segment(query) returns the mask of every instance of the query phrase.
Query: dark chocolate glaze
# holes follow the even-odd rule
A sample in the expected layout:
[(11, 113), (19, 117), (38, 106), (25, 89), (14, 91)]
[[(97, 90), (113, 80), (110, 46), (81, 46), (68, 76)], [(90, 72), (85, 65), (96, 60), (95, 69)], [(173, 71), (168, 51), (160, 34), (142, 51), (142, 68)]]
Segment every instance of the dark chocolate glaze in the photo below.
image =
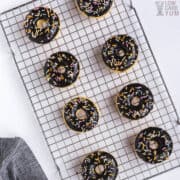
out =
[(113, 3), (113, 0), (76, 0), (77, 5), (80, 11), (87, 15), (87, 16), (92, 17), (98, 17), (102, 16), (107, 13), (110, 9)]
[(46, 78), (51, 85), (58, 87), (66, 87), (70, 85), (75, 82), (78, 77), (80, 70), (79, 63), (77, 59), (71, 54), (66, 52), (58, 52), (53, 54), (52, 54), (45, 64), (44, 69), (44, 73)]
[[(65, 105), (63, 114), (65, 122), (66, 122), (69, 127), (70, 128), (75, 131), (81, 132), (85, 132), (90, 130), (94, 128), (98, 123), (99, 118), (99, 114), (98, 110), (96, 106), (93, 102), (86, 98), (82, 97), (79, 97), (75, 98), (70, 101)], [(83, 110), (83, 111), (85, 114), (85, 118), (81, 119), (78, 118), (76, 113), (77, 113), (78, 110)]]
[[(83, 177), (84, 180), (99, 180), (97, 179), (106, 180), (115, 180), (117, 176), (118, 172), (118, 165), (114, 157), (110, 154), (106, 152), (101, 151), (97, 151), (90, 154), (86, 157), (81, 165), (82, 172), (81, 173)], [(96, 172), (96, 167), (100, 165), (103, 166), (104, 171), (101, 173), (100, 174)]]
[[(37, 43), (41, 43), (42, 44), (50, 42), (57, 34), (59, 30), (60, 23), (59, 19), (57, 15), (54, 11), (49, 8), (41, 7), (37, 7), (39, 8), (32, 9), (26, 17), (25, 21), (24, 26), (26, 33), (30, 39), (31, 40)], [(40, 26), (38, 26), (38, 22), (42, 21), (46, 22)]]
[(118, 36), (114, 36), (108, 40), (106, 42), (103, 47), (102, 52), (102, 56), (104, 61), (107, 66), (113, 70), (121, 72), (126, 70), (133, 66), (137, 60), (138, 54), (138, 47), (134, 39), (133, 40), (130, 36), (124, 35), (116, 35)]
[[(127, 118), (134, 120), (136, 120), (144, 117), (148, 115), (149, 113), (153, 108), (154, 101), (153, 96), (150, 90), (145, 86), (141, 84), (137, 83), (133, 83), (126, 86), (118, 93), (116, 101), (117, 106), (120, 113), (121, 114)], [(132, 102), (135, 100), (136, 100), (136, 102)]]
[[(170, 136), (165, 130), (155, 127), (149, 127), (149, 128), (142, 130), (137, 136), (135, 142), (135, 150), (140, 158), (144, 159), (143, 160), (152, 164), (160, 163), (168, 159), (172, 152), (173, 148), (173, 144), (172, 140)], [(152, 141), (153, 143), (155, 142), (157, 146), (157, 148), (152, 148)]]

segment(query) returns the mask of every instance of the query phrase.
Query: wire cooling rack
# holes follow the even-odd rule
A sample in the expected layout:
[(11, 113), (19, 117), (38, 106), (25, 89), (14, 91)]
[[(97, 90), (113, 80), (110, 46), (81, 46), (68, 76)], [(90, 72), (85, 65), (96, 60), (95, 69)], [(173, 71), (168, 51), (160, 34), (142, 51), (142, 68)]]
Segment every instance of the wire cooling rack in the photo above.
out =
[[(178, 116), (151, 49), (136, 11), (133, 7), (124, 5), (122, 1), (116, 0), (110, 14), (100, 20), (89, 19), (81, 15), (76, 9), (74, 1), (70, 0), (36, 0), (7, 11), (0, 14), (1, 25), (10, 47), (18, 70), (22, 79), (37, 118), (55, 163), (62, 179), (82, 179), (80, 172), (80, 165), (83, 158), (89, 153), (96, 150), (103, 150), (112, 153), (119, 165), (119, 170), (118, 179), (134, 179), (138, 180), (142, 179), (146, 179), (170, 170), (180, 165), (180, 147), (179, 138), (180, 132), (177, 125), (179, 121)], [(172, 137), (174, 145), (174, 150), (169, 160), (157, 165), (151, 165), (144, 162), (136, 156), (133, 148), (135, 135), (141, 130), (150, 126), (158, 126), (168, 131)], [(115, 108), (114, 101), (114, 97), (122, 87), (133, 82), (139, 82), (144, 84), (150, 88), (154, 95), (155, 101), (155, 105), (153, 111), (146, 117), (138, 121), (130, 121), (121, 117)], [(125, 73), (118, 74), (110, 72), (105, 66), (101, 58), (101, 52), (102, 46), (107, 39), (116, 34), (128, 34), (136, 39), (140, 50), (139, 61), (132, 69)], [(62, 118), (61, 111), (65, 103), (74, 97), (79, 95), (88, 97), (98, 104), (101, 114), (100, 121), (98, 127), (87, 133), (77, 134), (68, 129), (65, 125)], [(27, 13), (33, 8), (39, 6), (46, 6), (51, 8), (59, 15), (61, 22), (61, 32), (57, 38), (48, 44), (41, 45), (31, 42), (25, 34), (23, 27), (23, 21)], [(79, 60), (81, 65), (80, 79), (73, 86), (63, 89), (51, 87), (44, 77), (43, 72), (43, 67), (45, 62), (51, 54), (60, 50), (68, 51), (75, 55)]]

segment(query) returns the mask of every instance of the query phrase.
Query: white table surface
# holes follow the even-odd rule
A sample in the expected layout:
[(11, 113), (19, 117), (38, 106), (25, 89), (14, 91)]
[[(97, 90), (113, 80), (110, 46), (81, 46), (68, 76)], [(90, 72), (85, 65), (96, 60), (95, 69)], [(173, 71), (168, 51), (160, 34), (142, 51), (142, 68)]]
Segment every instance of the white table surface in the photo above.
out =
[[(49, 180), (59, 180), (58, 174), (41, 132), (38, 122), (36, 120), (29, 101), (19, 75), (16, 68), (5, 39), (2, 32), (0, 31), (0, 84), (1, 88), (0, 93), (0, 137), (12, 137), (19, 136), (25, 139), (25, 140), (31, 148), (46, 174)], [(136, 8), (143, 24), (147, 35), (161, 70), (168, 87), (178, 111), (180, 115), (180, 85), (178, 77), (180, 70), (180, 60), (179, 56), (180, 50), (180, 15), (176, 17), (165, 16), (163, 17), (156, 16), (157, 12), (154, 0), (133, 0)], [(1, 12), (8, 9), (27, 1), (28, 0), (1, 0), (0, 11)], [(154, 178), (154, 180), (167, 180), (169, 179), (178, 180), (180, 175), (180, 171), (179, 168)], [(180, 0), (176, 0), (178, 5), (180, 11)]]

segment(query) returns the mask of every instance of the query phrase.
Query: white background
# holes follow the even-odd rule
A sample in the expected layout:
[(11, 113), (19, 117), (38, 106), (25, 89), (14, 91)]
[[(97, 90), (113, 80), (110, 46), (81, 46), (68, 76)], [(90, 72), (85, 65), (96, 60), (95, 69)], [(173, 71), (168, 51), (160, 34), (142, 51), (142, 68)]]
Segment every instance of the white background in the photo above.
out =
[[(16, 68), (3, 34), (0, 30), (0, 102), (0, 137), (12, 137), (19, 136), (25, 139), (25, 140), (31, 148), (49, 179), (50, 180), (58, 180), (58, 174), (55, 167), (49, 152), (37, 121), (36, 120), (29, 101)], [(164, 17), (157, 16), (157, 9), (154, 0), (133, 0), (135, 6), (141, 19), (143, 25), (161, 70), (168, 87), (180, 115), (180, 83), (179, 79), (180, 73), (180, 47), (179, 43), (180, 39), (180, 16), (162, 16)], [(2, 1), (1, 0), (0, 11), (1, 12), (25, 2), (25, 0), (6, 0)], [(154, 178), (157, 180), (167, 180), (171, 178), (175, 180), (179, 180), (178, 175), (180, 176), (179, 168), (175, 170)], [(177, 3), (180, 11), (180, 0), (176, 0)]]

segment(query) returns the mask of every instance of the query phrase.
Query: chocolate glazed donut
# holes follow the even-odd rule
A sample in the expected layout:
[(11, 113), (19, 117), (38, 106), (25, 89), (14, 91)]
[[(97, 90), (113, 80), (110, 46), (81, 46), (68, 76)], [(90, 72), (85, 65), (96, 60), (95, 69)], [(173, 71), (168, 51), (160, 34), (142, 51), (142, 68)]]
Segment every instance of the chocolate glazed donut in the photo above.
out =
[(119, 111), (123, 116), (129, 119), (136, 120), (137, 120), (144, 117), (148, 115), (151, 110), (153, 109), (154, 99), (152, 94), (150, 90), (144, 85), (138, 83), (134, 83), (126, 86), (119, 92), (116, 98), (116, 104)]
[(164, 130), (156, 127), (149, 127), (149, 128), (142, 130), (137, 136), (135, 142), (135, 150), (138, 156), (143, 159), (143, 160), (152, 164), (160, 163), (168, 159), (172, 152), (173, 147), (173, 143), (171, 138), (169, 134)]
[(117, 176), (118, 172), (118, 165), (114, 157), (110, 154), (106, 152), (101, 151), (97, 151), (90, 154), (86, 157), (81, 165), (82, 172), (81, 173), (83, 177), (84, 180), (99, 180), (97, 179), (106, 180), (115, 180)]
[(102, 50), (102, 56), (103, 60), (108, 67), (112, 70), (118, 72), (123, 72), (127, 70), (133, 66), (137, 60), (138, 54), (138, 47), (134, 39), (131, 37), (127, 35), (117, 35), (115, 36), (114, 36), (105, 42), (105, 43)]
[(99, 114), (97, 106), (90, 100), (86, 98), (82, 97), (76, 97), (68, 102), (64, 107), (63, 114), (64, 119), (69, 128), (77, 132), (85, 132), (93, 129), (98, 124), (99, 118)]
[(39, 8), (32, 9), (26, 17), (24, 24), (25, 31), (29, 38), (31, 40), (37, 43), (41, 43), (42, 44), (50, 42), (57, 34), (59, 30), (60, 23), (59, 19), (57, 15), (54, 11), (49, 8), (41, 7), (37, 7)]
[(76, 4), (78, 9), (84, 14), (89, 17), (100, 17), (104, 15), (109, 11), (112, 6), (114, 0), (76, 0)]
[(78, 60), (71, 54), (67, 52), (59, 52), (52, 54), (45, 64), (44, 69), (44, 73), (46, 78), (50, 84), (57, 87), (62, 87), (60, 88), (66, 87), (74, 83), (77, 79), (79, 75), (80, 69)]

